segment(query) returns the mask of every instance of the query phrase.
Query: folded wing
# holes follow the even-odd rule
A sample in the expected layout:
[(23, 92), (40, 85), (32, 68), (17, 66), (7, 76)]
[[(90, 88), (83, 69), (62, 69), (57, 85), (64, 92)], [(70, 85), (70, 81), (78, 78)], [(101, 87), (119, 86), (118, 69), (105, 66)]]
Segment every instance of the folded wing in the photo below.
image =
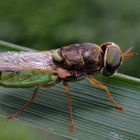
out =
[(65, 77), (70, 75), (70, 73), (66, 70), (60, 67), (55, 65), (52, 59), (52, 55), (51, 52), (47, 51), (43, 51), (45, 52), (6, 52), (0, 53), (0, 71), (12, 71), (29, 70), (38, 70), (56, 73), (61, 77)]

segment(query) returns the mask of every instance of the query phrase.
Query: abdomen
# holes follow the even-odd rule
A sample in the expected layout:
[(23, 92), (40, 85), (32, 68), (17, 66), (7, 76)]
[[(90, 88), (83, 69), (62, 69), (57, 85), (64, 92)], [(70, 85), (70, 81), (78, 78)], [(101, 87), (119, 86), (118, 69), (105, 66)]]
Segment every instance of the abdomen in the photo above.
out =
[(3, 72), (5, 71), (1, 72), (0, 79), (0, 85), (5, 87), (18, 88), (16, 87), (22, 88), (31, 87), (43, 84), (46, 84), (51, 85), (58, 81), (58, 77), (52, 73), (37, 71), (27, 71), (11, 72)]

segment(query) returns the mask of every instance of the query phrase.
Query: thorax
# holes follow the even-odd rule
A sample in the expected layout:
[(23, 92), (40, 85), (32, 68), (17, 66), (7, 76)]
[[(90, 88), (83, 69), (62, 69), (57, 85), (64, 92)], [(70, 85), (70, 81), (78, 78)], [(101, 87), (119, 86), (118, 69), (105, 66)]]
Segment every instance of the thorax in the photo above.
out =
[(57, 52), (59, 55), (61, 59), (59, 62), (56, 59), (55, 61), (57, 65), (61, 66), (61, 67), (66, 69), (72, 73), (72, 76), (68, 77), (71, 79), (81, 80), (85, 78), (85, 75), (87, 75), (95, 73), (100, 71), (103, 65), (103, 58), (104, 54), (100, 47), (98, 45), (90, 43), (84, 43), (80, 44), (75, 44), (64, 47), (57, 50)]

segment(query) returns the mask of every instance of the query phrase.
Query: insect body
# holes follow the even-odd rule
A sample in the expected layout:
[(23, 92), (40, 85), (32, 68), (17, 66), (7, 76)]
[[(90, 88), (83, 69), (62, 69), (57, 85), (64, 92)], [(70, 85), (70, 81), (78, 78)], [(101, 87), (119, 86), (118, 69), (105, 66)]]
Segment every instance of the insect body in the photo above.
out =
[(131, 52), (131, 47), (127, 52), (123, 53), (118, 45), (112, 42), (108, 42), (99, 46), (95, 44), (89, 43), (74, 44), (54, 50), (50, 51), (38, 52), (10, 52), (0, 53), (0, 85), (2, 86), (15, 88), (13, 87), (31, 87), (36, 86), (36, 88), (29, 102), (28, 102), (13, 115), (7, 117), (7, 120), (15, 118), (19, 116), (31, 103), (35, 98), (37, 92), (39, 88), (43, 88), (51, 86), (62, 81), (63, 81), (64, 89), (66, 91), (68, 99), (68, 106), (70, 111), (71, 127), (72, 131), (75, 131), (75, 127), (73, 118), (72, 113), (72, 105), (71, 96), (69, 91), (69, 87), (67, 82), (81, 80), (87, 78), (91, 84), (92, 84), (105, 90), (108, 97), (112, 102), (120, 111), (124, 111), (124, 108), (117, 103), (116, 102), (111, 95), (107, 87), (101, 83), (94, 79), (92, 75), (100, 71), (104, 76), (110, 76), (115, 73), (123, 61), (124, 57), (128, 56), (132, 56), (136, 54)]

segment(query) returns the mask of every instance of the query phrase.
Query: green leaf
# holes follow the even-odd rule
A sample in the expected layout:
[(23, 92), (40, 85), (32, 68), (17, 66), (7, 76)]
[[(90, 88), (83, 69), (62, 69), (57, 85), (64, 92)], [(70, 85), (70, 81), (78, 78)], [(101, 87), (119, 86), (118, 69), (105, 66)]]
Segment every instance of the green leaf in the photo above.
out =
[(16, 45), (12, 43), (7, 42), (0, 40), (0, 51), (35, 51), (32, 49), (28, 48), (18, 45)]
[[(96, 79), (107, 85), (114, 99), (126, 109), (126, 112), (123, 113), (116, 109), (112, 104), (106, 97), (104, 91), (92, 86), (87, 80), (79, 81), (81, 82), (70, 83), (71, 90), (73, 101), (73, 113), (75, 122), (77, 129), (76, 133), (71, 132), (69, 128), (70, 121), (69, 116), (69, 112), (67, 108), (67, 102), (65, 93), (64, 93), (62, 84), (60, 84), (48, 89), (43, 89), (38, 92), (38, 95), (32, 106), (28, 108), (28, 110), (21, 115), (18, 119), (23, 121), (29, 124), (34, 127), (40, 128), (47, 131), (64, 136), (67, 138), (82, 140), (119, 140), (136, 140), (140, 139), (140, 79), (135, 78), (120, 74), (116, 74), (111, 77), (104, 77), (100, 75), (96, 75)], [(0, 112), (1, 116), (6, 116), (14, 112), (26, 102), (30, 99), (33, 88), (21, 89), (13, 89), (1, 87), (0, 90)], [(6, 47), (5, 51), (7, 50), (18, 49), (18, 46), (11, 45), (9, 43), (5, 43)], [(0, 42), (0, 49), (2, 45), (3, 47), (3, 42)], [(24, 48), (20, 47), (19, 50), (24, 50)]]

